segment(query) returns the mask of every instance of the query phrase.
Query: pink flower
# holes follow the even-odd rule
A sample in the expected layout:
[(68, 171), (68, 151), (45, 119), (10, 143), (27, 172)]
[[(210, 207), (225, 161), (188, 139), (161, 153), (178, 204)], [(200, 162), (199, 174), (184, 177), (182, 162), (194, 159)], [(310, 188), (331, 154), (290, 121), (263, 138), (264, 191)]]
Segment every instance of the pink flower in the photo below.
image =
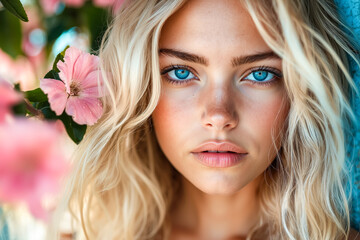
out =
[(62, 0), (66, 5), (74, 7), (80, 7), (84, 4), (85, 0)]
[(34, 62), (30, 62), (28, 58), (23, 56), (18, 56), (15, 60), (5, 53), (0, 49), (0, 76), (12, 83), (19, 83), (22, 91), (32, 90), (32, 89), (36, 88), (38, 84), (36, 80), (34, 66), (36, 66), (39, 71), (39, 64)]
[(41, 4), (45, 13), (48, 15), (54, 14), (58, 8), (60, 3), (60, 2), (64, 2), (67, 5), (73, 7), (81, 7), (84, 3), (87, 0), (41, 0)]
[(10, 108), (21, 100), (22, 97), (20, 93), (18, 93), (14, 90), (12, 85), (8, 82), (0, 78), (0, 123), (4, 121), (6, 117), (7, 116), (11, 113)]
[(76, 48), (70, 47), (65, 52), (64, 62), (60, 61), (56, 64), (60, 71), (59, 76), (62, 81), (51, 79), (42, 79), (40, 83), (41, 88), (48, 96), (51, 109), (58, 115), (61, 115), (64, 110), (68, 115), (72, 116), (73, 120), (79, 124), (93, 125), (102, 116), (102, 104), (99, 97), (101, 97), (98, 82), (98, 78), (101, 86), (101, 80), (98, 65), (99, 60), (97, 56), (82, 52)]
[(0, 201), (8, 202), (12, 203), (25, 202), (34, 216), (38, 218), (46, 219), (47, 214), (42, 205), (43, 198), (55, 193), (59, 190), (59, 181), (69, 169), (69, 165), (65, 160), (62, 149), (58, 147), (60, 134), (52, 124), (41, 122), (35, 120), (17, 119), (9, 124), (0, 125)]
[(40, 2), (44, 11), (47, 15), (50, 15), (55, 13), (59, 6), (60, 0), (41, 0), (41, 2)]

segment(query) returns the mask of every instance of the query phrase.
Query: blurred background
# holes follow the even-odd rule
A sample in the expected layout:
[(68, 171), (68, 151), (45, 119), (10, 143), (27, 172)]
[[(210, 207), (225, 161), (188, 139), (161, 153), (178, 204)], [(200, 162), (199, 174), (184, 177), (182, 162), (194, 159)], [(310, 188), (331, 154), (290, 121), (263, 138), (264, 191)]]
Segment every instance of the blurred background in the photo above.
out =
[[(40, 81), (51, 68), (56, 56), (68, 46), (73, 46), (86, 52), (96, 54), (99, 48), (102, 37), (116, 10), (120, 7), (122, 0), (20, 0), (28, 17), (28, 22), (22, 21), (7, 10), (0, 1), (0, 78), (14, 85), (19, 84), (20, 91), (26, 91), (38, 88)], [(16, 239), (25, 240), (40, 240), (45, 239), (47, 221), (38, 217), (34, 217), (26, 203), (20, 201), (12, 202), (2, 201), (0, 195), (0, 240)], [(62, 126), (58, 123), (57, 127), (62, 133), (58, 140), (59, 148), (67, 161), (76, 145), (68, 137)], [(62, 239), (72, 239), (71, 215), (66, 215), (62, 224), (63, 234)], [(42, 202), (48, 212), (55, 208), (56, 194)], [(0, 127), (0, 137), (8, 138), (11, 133), (1, 133), (2, 129)], [(0, 159), (4, 157), (0, 147)], [(0, 183), (4, 181), (5, 177), (0, 177)], [(3, 0), (8, 2), (14, 0)], [(5, 94), (0, 91), (0, 95)]]

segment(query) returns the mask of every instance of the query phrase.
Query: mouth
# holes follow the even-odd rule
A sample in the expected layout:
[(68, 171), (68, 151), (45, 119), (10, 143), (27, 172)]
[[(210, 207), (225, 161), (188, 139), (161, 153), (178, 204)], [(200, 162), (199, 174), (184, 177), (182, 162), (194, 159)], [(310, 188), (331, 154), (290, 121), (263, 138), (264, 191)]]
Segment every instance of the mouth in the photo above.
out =
[(217, 168), (222, 168), (231, 167), (236, 165), (243, 161), (248, 154), (245, 150), (235, 144), (228, 142), (220, 142), (212, 141), (210, 142), (206, 142), (191, 152), (197, 161), (198, 161), (202, 164), (208, 167)]
[(202, 151), (202, 153), (210, 152), (211, 153), (235, 153), (237, 152), (227, 151)]

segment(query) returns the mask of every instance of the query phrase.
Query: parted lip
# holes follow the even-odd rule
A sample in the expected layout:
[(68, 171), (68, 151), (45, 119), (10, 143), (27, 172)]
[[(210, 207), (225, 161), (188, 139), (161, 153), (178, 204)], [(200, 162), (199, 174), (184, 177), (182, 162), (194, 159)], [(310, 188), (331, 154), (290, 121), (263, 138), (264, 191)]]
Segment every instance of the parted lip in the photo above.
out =
[(195, 153), (197, 153), (209, 151), (230, 152), (241, 154), (247, 154), (247, 152), (243, 149), (235, 144), (228, 141), (207, 141), (203, 143), (195, 149), (190, 152)]

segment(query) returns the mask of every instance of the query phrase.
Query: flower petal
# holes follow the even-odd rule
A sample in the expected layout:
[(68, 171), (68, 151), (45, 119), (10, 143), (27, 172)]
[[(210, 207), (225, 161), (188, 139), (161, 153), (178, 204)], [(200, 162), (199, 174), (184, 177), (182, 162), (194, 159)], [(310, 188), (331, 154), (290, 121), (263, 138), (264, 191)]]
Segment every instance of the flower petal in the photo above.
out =
[(41, 5), (45, 13), (45, 14), (50, 15), (54, 14), (58, 8), (60, 3), (60, 0), (41, 0)]
[(100, 100), (96, 98), (80, 97), (69, 97), (65, 110), (67, 114), (72, 116), (74, 121), (79, 124), (93, 125), (101, 117), (103, 109), (102, 108), (102, 104)]
[(50, 108), (57, 114), (55, 115), (61, 115), (65, 108), (67, 100), (68, 95), (67, 95), (64, 83), (61, 81), (53, 79), (41, 79), (40, 84), (40, 88), (48, 95), (48, 99), (50, 104)]
[(6, 116), (10, 115), (11, 113), (10, 107), (18, 102), (20, 102), (22, 98), (22, 95), (14, 90), (12, 85), (8, 82), (4, 80), (0, 77), (0, 122), (4, 122), (6, 118)]
[[(98, 72), (99, 63), (99, 59), (97, 56), (89, 54), (90, 53), (82, 53), (79, 57), (76, 63), (76, 66), (74, 66), (73, 79), (73, 81), (77, 81), (81, 83), (81, 85), (86, 85), (83, 87), (86, 87), (88, 83), (83, 83), (83, 81), (90, 73), (94, 72)], [(95, 83), (97, 83), (97, 79), (95, 79)]]
[(30, 211), (35, 218), (43, 220), (44, 222), (48, 222), (50, 217), (48, 212), (44, 208), (42, 205), (41, 201), (40, 201), (37, 199), (29, 199), (31, 200), (27, 200), (27, 204), (29, 208)]
[(14, 104), (20, 101), (22, 97), (20, 93), (19, 93), (14, 90), (12, 85), (8, 82), (0, 78), (0, 106), (9, 106)]
[(98, 98), (102, 96), (102, 92), (100, 88), (103, 88), (103, 84), (100, 76), (99, 75), (99, 71), (94, 71), (90, 73), (89, 73), (81, 83), (81, 89), (82, 89), (80, 93), (81, 96), (88, 97)]
[(81, 50), (78, 49), (74, 47), (70, 47), (65, 51), (64, 62), (60, 61), (57, 64), (57, 66), (60, 71), (59, 76), (61, 80), (63, 80), (64, 83), (66, 87), (67, 92), (70, 93), (70, 85), (73, 80), (74, 71), (75, 71), (77, 64), (78, 59), (82, 53)]

